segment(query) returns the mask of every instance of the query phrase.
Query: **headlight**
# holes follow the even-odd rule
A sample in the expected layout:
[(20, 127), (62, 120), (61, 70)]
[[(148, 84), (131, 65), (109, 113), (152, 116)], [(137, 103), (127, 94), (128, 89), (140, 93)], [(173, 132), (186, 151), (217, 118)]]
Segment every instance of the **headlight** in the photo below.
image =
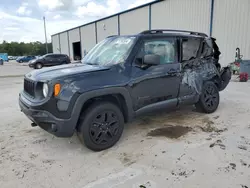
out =
[(43, 96), (46, 97), (47, 97), (49, 90), (48, 85), (49, 84), (45, 83), (43, 85)]

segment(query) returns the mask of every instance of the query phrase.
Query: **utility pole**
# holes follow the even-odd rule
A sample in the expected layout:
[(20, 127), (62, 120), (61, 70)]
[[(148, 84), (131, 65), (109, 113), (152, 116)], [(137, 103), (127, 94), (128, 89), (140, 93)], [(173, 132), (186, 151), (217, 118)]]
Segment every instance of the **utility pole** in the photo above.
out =
[(44, 27), (45, 39), (46, 49), (46, 53), (48, 53), (48, 47), (47, 40), (46, 27), (46, 23), (45, 16), (43, 16), (44, 23)]

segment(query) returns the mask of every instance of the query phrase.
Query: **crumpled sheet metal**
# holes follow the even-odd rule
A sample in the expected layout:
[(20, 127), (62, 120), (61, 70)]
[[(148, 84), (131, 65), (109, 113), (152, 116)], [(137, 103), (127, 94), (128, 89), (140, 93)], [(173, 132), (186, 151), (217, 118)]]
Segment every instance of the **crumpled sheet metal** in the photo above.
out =
[(186, 84), (191, 87), (195, 89), (195, 91), (199, 94), (201, 94), (202, 90), (203, 82), (212, 78), (217, 75), (219, 75), (219, 72), (212, 60), (208, 61), (197, 60), (189, 63), (193, 66), (189, 66), (186, 68), (184, 68), (184, 73), (182, 81), (182, 84)]

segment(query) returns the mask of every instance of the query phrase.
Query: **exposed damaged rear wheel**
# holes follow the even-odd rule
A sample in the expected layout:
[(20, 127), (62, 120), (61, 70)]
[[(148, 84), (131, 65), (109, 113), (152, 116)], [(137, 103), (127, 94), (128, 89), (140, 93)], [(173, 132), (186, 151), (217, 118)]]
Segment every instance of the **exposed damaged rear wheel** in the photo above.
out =
[(217, 87), (213, 82), (209, 81), (207, 82), (205, 82), (202, 89), (202, 93), (201, 93), (199, 101), (195, 104), (196, 107), (199, 111), (207, 113), (213, 113), (218, 107), (220, 99), (219, 94), (218, 88)]

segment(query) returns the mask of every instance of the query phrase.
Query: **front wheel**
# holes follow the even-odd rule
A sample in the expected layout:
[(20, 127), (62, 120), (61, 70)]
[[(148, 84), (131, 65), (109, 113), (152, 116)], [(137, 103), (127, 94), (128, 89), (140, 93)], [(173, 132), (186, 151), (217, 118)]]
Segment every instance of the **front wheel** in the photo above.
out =
[(81, 117), (81, 120), (77, 132), (79, 138), (86, 146), (88, 148), (94, 151), (99, 151), (107, 149), (113, 146), (120, 138), (122, 134), (124, 127), (124, 119), (123, 115), (121, 111), (115, 104), (108, 102), (95, 102), (85, 111)]
[(37, 63), (35, 66), (35, 69), (41, 69), (42, 68), (42, 64), (41, 63)]
[(196, 108), (200, 111), (204, 112), (205, 113), (213, 113), (218, 107), (220, 101), (219, 92), (217, 87), (212, 81), (208, 81), (204, 83), (203, 87), (202, 92), (200, 95), (199, 101), (195, 104)]

